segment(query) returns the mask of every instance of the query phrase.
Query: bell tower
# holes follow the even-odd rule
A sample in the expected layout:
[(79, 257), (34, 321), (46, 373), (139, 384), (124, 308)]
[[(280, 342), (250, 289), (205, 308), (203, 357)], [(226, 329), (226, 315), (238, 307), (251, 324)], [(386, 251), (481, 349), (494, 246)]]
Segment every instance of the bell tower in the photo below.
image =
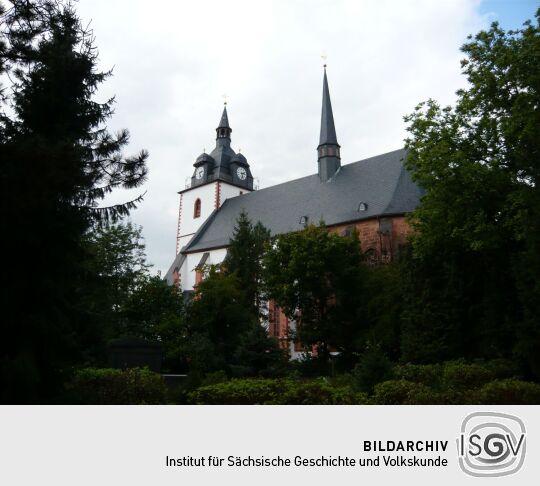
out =
[(204, 153), (197, 157), (189, 186), (179, 192), (180, 196), (179, 211), (176, 245), (176, 255), (186, 245), (212, 213), (222, 205), (226, 198), (238, 196), (253, 191), (253, 178), (248, 161), (243, 154), (235, 152), (231, 147), (231, 136), (232, 130), (229, 124), (226, 102), (216, 131), (216, 145), (210, 154)]

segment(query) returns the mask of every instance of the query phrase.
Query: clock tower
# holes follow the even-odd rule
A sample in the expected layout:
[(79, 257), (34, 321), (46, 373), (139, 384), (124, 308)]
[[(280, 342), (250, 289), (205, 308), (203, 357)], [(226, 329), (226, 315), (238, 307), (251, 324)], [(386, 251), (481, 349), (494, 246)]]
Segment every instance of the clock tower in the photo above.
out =
[(229, 125), (227, 108), (225, 105), (219, 124), (216, 130), (216, 145), (210, 154), (204, 153), (197, 157), (189, 186), (179, 192), (180, 196), (176, 251), (176, 255), (191, 240), (197, 231), (212, 213), (222, 205), (225, 199), (237, 196), (253, 191), (253, 177), (250, 170), (250, 166), (245, 156), (239, 152), (235, 153), (231, 146), (231, 134), (232, 130)]

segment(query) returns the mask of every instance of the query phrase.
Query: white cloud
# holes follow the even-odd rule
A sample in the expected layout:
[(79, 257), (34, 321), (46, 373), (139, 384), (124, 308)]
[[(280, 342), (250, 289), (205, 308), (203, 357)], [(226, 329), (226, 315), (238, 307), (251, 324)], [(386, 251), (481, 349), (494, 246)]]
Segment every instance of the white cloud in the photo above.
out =
[(241, 147), (262, 187), (316, 172), (322, 83), (321, 53), (327, 54), (328, 73), (338, 139), (342, 147), (342, 163), (348, 163), (401, 147), (406, 134), (402, 116), (411, 111), (417, 103), (430, 97), (447, 104), (453, 101), (455, 91), (465, 83), (459, 69), (460, 47), (467, 35), (487, 26), (487, 20), (479, 14), (479, 0), (412, 1), (353, 0), (177, 1), (80, 0), (77, 9), (85, 22), (91, 19), (103, 69), (114, 67), (114, 75), (102, 88), (99, 96), (117, 95), (116, 113), (109, 125), (112, 130), (127, 127), (132, 135), (131, 150), (146, 148), (150, 151), (150, 172), (146, 200), (132, 216), (133, 222), (143, 225), (149, 258), (157, 268), (166, 271), (174, 256), (178, 195), (193, 170), (192, 164), (203, 148), (212, 149), (222, 106), (222, 94), (227, 93), (233, 148)]

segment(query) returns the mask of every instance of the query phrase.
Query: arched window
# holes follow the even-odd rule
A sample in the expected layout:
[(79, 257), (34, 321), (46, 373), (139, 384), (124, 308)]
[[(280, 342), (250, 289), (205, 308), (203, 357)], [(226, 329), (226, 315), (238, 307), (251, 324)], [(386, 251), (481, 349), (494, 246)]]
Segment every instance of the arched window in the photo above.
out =
[(199, 198), (195, 201), (194, 208), (194, 218), (199, 218), (201, 213), (201, 201)]

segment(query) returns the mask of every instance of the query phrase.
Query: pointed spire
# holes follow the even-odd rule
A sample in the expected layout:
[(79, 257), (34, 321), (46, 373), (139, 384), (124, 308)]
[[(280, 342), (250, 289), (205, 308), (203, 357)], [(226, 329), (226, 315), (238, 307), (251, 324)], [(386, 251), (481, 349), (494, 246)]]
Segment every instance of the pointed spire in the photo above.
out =
[(322, 108), (321, 125), (319, 145), (331, 144), (336, 145), (338, 144), (336, 134), (333, 115), (331, 102), (328, 85), (326, 70), (326, 63), (324, 66), (323, 93)]
[(321, 125), (319, 144), (317, 148), (318, 156), (318, 170), (321, 181), (326, 182), (333, 178), (341, 166), (340, 159), (340, 148), (337, 139), (329, 91), (325, 63), (324, 67), (323, 90)]
[(232, 130), (229, 125), (226, 103), (225, 104), (222, 115), (220, 120), (219, 125), (216, 129), (216, 133), (217, 135), (216, 139), (218, 143), (230, 144), (230, 138)]
[(228, 118), (228, 116), (226, 106), (226, 102), (223, 111), (218, 128), (228, 128), (230, 129)]

